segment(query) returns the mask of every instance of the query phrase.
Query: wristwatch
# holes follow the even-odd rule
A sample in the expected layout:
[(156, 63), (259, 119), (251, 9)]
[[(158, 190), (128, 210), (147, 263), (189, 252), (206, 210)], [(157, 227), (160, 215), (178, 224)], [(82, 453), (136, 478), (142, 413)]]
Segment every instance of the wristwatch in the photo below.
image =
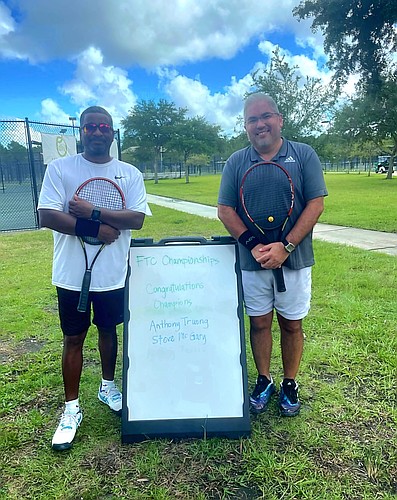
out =
[(293, 243), (289, 242), (285, 239), (282, 242), (286, 251), (290, 254), (291, 253), (295, 250), (296, 247), (295, 246)]
[(101, 213), (100, 209), (99, 209), (95, 207), (92, 212), (91, 215), (91, 220), (98, 221), (100, 219)]

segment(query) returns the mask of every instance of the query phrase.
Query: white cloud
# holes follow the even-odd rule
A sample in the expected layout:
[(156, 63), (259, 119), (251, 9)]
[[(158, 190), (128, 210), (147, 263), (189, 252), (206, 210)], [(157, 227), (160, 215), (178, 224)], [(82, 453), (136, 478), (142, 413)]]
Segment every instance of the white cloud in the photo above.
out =
[(12, 16), (10, 9), (2, 2), (0, 2), (0, 37), (1, 37), (10, 33), (14, 31), (15, 27), (15, 22)]
[[(313, 58), (300, 54), (294, 55), (289, 51), (280, 47), (279, 46), (280, 55), (284, 57), (285, 62), (289, 64), (292, 67), (297, 66), (297, 73), (301, 75), (304, 79), (300, 82), (304, 83), (306, 77), (320, 79), (323, 85), (329, 85), (333, 76), (333, 72), (331, 71), (324, 65), (325, 57), (323, 50), (317, 48), (313, 52)], [(360, 77), (357, 75), (350, 75), (347, 82), (342, 89), (342, 99), (353, 95)], [(259, 47), (260, 51), (270, 59), (277, 46), (269, 42), (260, 42)], [(314, 40), (307, 39), (307, 45), (311, 45)]]
[[(104, 106), (113, 116), (116, 125), (133, 107), (138, 99), (131, 76), (136, 67), (145, 68), (158, 76), (160, 89), (179, 107), (188, 107), (192, 116), (200, 115), (229, 133), (233, 132), (237, 119), (241, 115), (244, 95), (251, 87), (251, 72), (265, 65), (259, 60), (246, 75), (235, 77), (233, 72), (224, 75), (225, 85), (214, 93), (204, 79), (187, 77), (183, 73), (185, 64), (213, 59), (231, 59), (255, 40), (260, 40), (259, 49), (268, 60), (275, 46), (268, 39), (273, 34), (293, 36), (305, 55), (295, 55), (285, 50), (283, 53), (290, 64), (299, 66), (302, 74), (327, 79), (329, 75), (322, 65), (324, 61), (321, 36), (311, 34), (309, 19), (299, 22), (292, 16), (292, 8), (299, 4), (299, 0), (280, 0), (263, 5), (256, 0), (216, 0), (199, 2), (195, 0), (129, 0), (86, 2), (62, 0), (15, 0), (11, 3), (16, 10), (12, 11), (0, 0), (0, 58), (26, 59), (31, 63), (42, 63), (54, 60), (66, 60), (75, 64), (76, 68), (72, 77), (58, 88), (58, 92), (69, 99), (80, 112), (88, 106), (96, 104)], [(57, 96), (52, 93), (51, 98), (42, 100), (42, 117), (49, 120), (68, 118), (57, 102)]]
[(116, 128), (118, 128), (121, 119), (125, 117), (128, 112), (135, 104), (137, 99), (131, 88), (133, 82), (129, 79), (126, 71), (120, 68), (113, 66), (104, 64), (103, 57), (100, 50), (91, 47), (78, 56), (74, 79), (64, 84), (60, 90), (63, 93), (70, 96), (71, 101), (80, 107), (80, 112), (90, 105), (100, 105), (107, 109), (111, 114)]
[(53, 123), (69, 124), (69, 115), (65, 113), (55, 101), (49, 98), (46, 98), (41, 103), (41, 115), (43, 119), (48, 122)]
[(250, 74), (239, 80), (234, 77), (231, 78), (230, 84), (226, 86), (223, 93), (219, 92), (212, 94), (209, 88), (198, 80), (188, 78), (173, 71), (170, 73), (162, 73), (162, 77), (167, 79), (164, 83), (164, 89), (170, 99), (179, 107), (188, 108), (190, 116), (204, 116), (208, 122), (219, 125), (226, 133), (233, 134), (238, 118), (242, 112), (244, 95), (248, 92), (252, 84), (252, 79)]
[(6, 41), (7, 37), (12, 36), (16, 29), (16, 23), (13, 17), (11, 10), (3, 3), (5, 2), (0, 2), (0, 56), (7, 58), (13, 58), (17, 59), (21, 57), (21, 55), (23, 59), (25, 57), (15, 51), (13, 45)]
[[(100, 51), (94, 48), (89, 48), (77, 58), (75, 71), (73, 79), (63, 84), (59, 89), (60, 93), (69, 97), (72, 103), (78, 106), (79, 111), (76, 115), (77, 124), (79, 120), (79, 116), (83, 110), (92, 105), (100, 105), (109, 111), (113, 118), (115, 128), (119, 128), (121, 121), (133, 107), (138, 100), (131, 89), (132, 83), (125, 70), (112, 66), (103, 65), (103, 57)], [(40, 119), (53, 123), (70, 123), (69, 114), (64, 112), (59, 104), (53, 98), (46, 98), (41, 103)]]
[(16, 0), (13, 4), (19, 10), (13, 21), (7, 8), (3, 5), (3, 15), (6, 25), (13, 27), (3, 33), (0, 51), (3, 55), (29, 59), (33, 63), (59, 58), (71, 58), (92, 46), (100, 48), (105, 60), (119, 66), (135, 64), (148, 68), (154, 68), (160, 65), (172, 65), (201, 60), (211, 57), (231, 58), (251, 40), (267, 32), (285, 29), (301, 31), (303, 24), (292, 18), (292, 8), (298, 3), (293, 0), (280, 0), (261, 7), (256, 0), (216, 0), (209, 2), (198, 2), (194, 0), (153, 0), (149, 2), (142, 0), (120, 0), (116, 2), (71, 2), (67, 0)]
[[(324, 84), (328, 84), (331, 78), (331, 74), (328, 69), (323, 66), (319, 66), (318, 60), (316, 57), (312, 58), (301, 54), (294, 55), (289, 51), (278, 46), (279, 50), (280, 56), (284, 57), (284, 61), (291, 67), (297, 67), (297, 74), (305, 78), (307, 77), (320, 79)], [(270, 42), (261, 42), (258, 47), (260, 51), (270, 59), (272, 57), (273, 51), (278, 47)]]

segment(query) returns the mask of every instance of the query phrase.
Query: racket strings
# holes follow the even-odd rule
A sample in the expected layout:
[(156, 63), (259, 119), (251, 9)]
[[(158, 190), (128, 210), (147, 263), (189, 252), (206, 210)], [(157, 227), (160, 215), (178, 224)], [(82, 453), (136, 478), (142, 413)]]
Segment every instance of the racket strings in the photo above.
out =
[(288, 178), (284, 172), (277, 167), (271, 168), (266, 167), (254, 168), (246, 177), (242, 187), (241, 197), (247, 214), (257, 224), (266, 230), (270, 230), (275, 229), (283, 225), (290, 212), (293, 202), (293, 192)]
[[(103, 178), (97, 178), (89, 181), (82, 185), (76, 193), (78, 197), (93, 204), (95, 207), (102, 208), (106, 208), (112, 210), (122, 210), (125, 206), (124, 198), (120, 189), (110, 180)], [(93, 245), (101, 245), (103, 242), (93, 237), (85, 236), (81, 239), (86, 243)]]
[(78, 193), (77, 193), (79, 197), (91, 203), (100, 208), (106, 208), (114, 210), (123, 209), (123, 199), (118, 189), (111, 182), (104, 180), (94, 180), (84, 185)]

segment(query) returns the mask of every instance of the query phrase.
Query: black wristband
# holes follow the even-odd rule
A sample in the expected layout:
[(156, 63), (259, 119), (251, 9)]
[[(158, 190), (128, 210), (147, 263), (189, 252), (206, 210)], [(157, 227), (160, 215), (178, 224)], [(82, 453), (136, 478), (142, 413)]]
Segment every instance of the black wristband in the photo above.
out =
[(242, 233), (238, 239), (239, 243), (240, 243), (249, 250), (251, 251), (256, 245), (260, 244), (260, 241), (248, 230), (243, 233)]
[(76, 236), (84, 237), (82, 236), (88, 236), (96, 238), (98, 234), (100, 225), (101, 223), (98, 221), (89, 220), (80, 218), (77, 218), (75, 228), (75, 232)]

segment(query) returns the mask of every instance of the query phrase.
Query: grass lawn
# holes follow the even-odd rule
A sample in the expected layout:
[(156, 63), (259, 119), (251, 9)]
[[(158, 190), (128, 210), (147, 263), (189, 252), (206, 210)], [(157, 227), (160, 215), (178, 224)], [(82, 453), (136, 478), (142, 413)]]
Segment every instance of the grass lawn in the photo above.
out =
[[(381, 174), (371, 174), (371, 176), (364, 174), (326, 173), (325, 179), (329, 195), (325, 201), (325, 210), (321, 217), (320, 222), (331, 224), (390, 232), (397, 232), (397, 220), (395, 207), (397, 202), (397, 176), (390, 180)], [(146, 186), (148, 193), (165, 196), (202, 203), (207, 205), (216, 206), (220, 180), (220, 175), (210, 175), (212, 176), (192, 177), (187, 185), (184, 179), (173, 179), (159, 180), (159, 184), (154, 184), (154, 181), (146, 181)]]
[[(397, 496), (396, 389), (397, 314), (396, 305), (396, 258), (386, 255), (315, 241), (316, 263), (313, 272), (313, 293), (312, 310), (304, 323), (306, 342), (299, 378), (303, 408), (300, 417), (285, 419), (279, 417), (275, 398), (265, 414), (252, 419), (252, 435), (249, 439), (155, 440), (126, 445), (120, 443), (120, 420), (97, 401), (100, 366), (94, 329), (89, 332), (86, 344), (80, 397), (85, 415), (72, 449), (62, 453), (52, 452), (50, 444), (64, 399), (60, 367), (62, 340), (58, 324), (55, 289), (51, 284), (52, 235), (47, 231), (0, 234), (0, 352), (1, 396), (0, 403), (0, 499), (194, 499), (307, 499), (316, 500), (391, 499)], [(143, 230), (132, 236), (151, 237), (157, 241), (163, 237), (226, 234), (220, 222), (153, 206), (153, 217), (146, 220)], [(278, 332), (275, 327), (272, 372), (277, 384), (282, 376)], [(163, 181), (155, 188), (158, 192), (166, 186), (174, 186), (171, 196), (194, 189), (196, 179), (189, 186)], [(250, 349), (247, 343), (249, 383), (252, 388), (256, 376)], [(356, 183), (376, 182), (381, 190), (386, 181), (359, 176)], [(119, 362), (117, 377), (122, 377)], [(331, 193), (335, 189), (331, 181), (329, 187)]]

